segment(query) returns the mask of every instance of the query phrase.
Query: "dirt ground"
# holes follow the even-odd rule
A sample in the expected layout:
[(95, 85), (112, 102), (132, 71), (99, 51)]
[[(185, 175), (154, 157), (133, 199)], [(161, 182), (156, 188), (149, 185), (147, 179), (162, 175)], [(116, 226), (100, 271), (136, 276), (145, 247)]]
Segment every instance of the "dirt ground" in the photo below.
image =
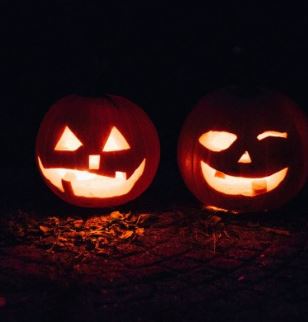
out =
[(115, 211), (82, 216), (78, 214), (60, 215), (51, 210), (43, 215), (36, 211), (9, 209), (4, 210), (0, 222), (0, 320), (4, 322), (88, 321), (303, 321), (308, 314), (308, 219), (306, 212), (288, 210), (283, 212), (241, 216), (207, 212), (201, 209), (190, 207), (179, 207), (157, 212), (129, 211)]

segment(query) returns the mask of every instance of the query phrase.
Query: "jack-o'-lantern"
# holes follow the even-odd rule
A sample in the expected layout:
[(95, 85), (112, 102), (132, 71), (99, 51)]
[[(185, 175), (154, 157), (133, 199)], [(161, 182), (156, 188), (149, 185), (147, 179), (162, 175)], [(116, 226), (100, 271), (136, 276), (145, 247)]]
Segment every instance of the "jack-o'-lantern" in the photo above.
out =
[(182, 129), (178, 145), (178, 162), (184, 180), (188, 187), (207, 208), (233, 212), (254, 212), (277, 208), (293, 197), (303, 186), (307, 177), (308, 143), (307, 134), (307, 120), (304, 114), (293, 101), (279, 93), (262, 89), (248, 90), (243, 90), (236, 88), (228, 88), (217, 91), (202, 98), (187, 118)]
[(158, 136), (154, 126), (144, 111), (133, 103), (124, 98), (117, 96), (107, 96), (100, 98), (81, 97), (73, 94), (64, 98), (54, 104), (44, 117), (38, 133), (36, 145), (36, 160), (40, 171), (45, 182), (59, 197), (74, 205), (88, 207), (107, 207), (122, 204), (134, 199), (138, 196), (150, 185), (158, 167), (160, 150)]

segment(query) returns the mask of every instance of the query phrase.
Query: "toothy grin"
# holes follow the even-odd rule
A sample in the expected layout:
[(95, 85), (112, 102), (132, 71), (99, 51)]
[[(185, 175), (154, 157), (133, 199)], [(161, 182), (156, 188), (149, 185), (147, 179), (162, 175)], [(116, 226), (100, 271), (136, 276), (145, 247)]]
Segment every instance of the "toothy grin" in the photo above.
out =
[(205, 180), (210, 187), (219, 192), (229, 195), (240, 195), (248, 197), (254, 197), (271, 191), (278, 187), (285, 178), (288, 171), (288, 167), (283, 168), (283, 169), (265, 177), (256, 178), (243, 177), (231, 176), (226, 174), (211, 167), (203, 161), (201, 161), (201, 169)]
[(81, 170), (62, 168), (45, 168), (42, 163), (39, 157), (38, 158), (39, 167), (44, 177), (62, 192), (65, 192), (65, 183), (67, 183), (71, 186), (73, 195), (88, 198), (108, 198), (127, 194), (133, 187), (144, 172), (146, 160), (144, 159), (129, 178), (127, 178), (126, 172), (116, 171), (114, 177), (102, 176), (85, 170)]

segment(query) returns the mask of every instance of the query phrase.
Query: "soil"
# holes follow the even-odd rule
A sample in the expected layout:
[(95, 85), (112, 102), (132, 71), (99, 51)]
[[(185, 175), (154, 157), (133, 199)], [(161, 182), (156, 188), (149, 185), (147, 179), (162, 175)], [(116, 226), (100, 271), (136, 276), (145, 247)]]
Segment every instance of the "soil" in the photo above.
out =
[(221, 213), (211, 213), (200, 208), (183, 206), (161, 211), (115, 211), (104, 213), (92, 213), (88, 216), (77, 214), (63, 215), (51, 210), (43, 214), (38, 211), (17, 209), (4, 209), (0, 224), (0, 320), (6, 322), (88, 321), (303, 321), (308, 314), (308, 221), (306, 212), (288, 210), (283, 212), (238, 216)]

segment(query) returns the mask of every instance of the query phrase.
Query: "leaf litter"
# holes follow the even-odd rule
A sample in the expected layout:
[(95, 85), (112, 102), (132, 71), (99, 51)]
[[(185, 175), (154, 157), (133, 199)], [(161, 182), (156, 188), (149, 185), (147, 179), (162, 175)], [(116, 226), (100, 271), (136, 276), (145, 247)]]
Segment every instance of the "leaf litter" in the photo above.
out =
[(114, 211), (108, 214), (94, 216), (90, 218), (85, 219), (74, 217), (66, 217), (50, 216), (46, 218), (40, 218), (24, 212), (20, 211), (15, 215), (10, 217), (5, 228), (1, 229), (6, 232), (2, 235), (2, 239), (10, 240), (12, 242), (25, 242), (44, 249), (48, 252), (71, 252), (79, 255), (82, 253), (93, 253), (97, 255), (104, 256), (116, 253), (117, 246), (123, 243), (134, 242), (144, 235), (145, 229), (150, 223), (155, 222), (155, 217), (153, 214), (145, 213), (136, 214), (131, 212), (123, 213), (119, 211)]

